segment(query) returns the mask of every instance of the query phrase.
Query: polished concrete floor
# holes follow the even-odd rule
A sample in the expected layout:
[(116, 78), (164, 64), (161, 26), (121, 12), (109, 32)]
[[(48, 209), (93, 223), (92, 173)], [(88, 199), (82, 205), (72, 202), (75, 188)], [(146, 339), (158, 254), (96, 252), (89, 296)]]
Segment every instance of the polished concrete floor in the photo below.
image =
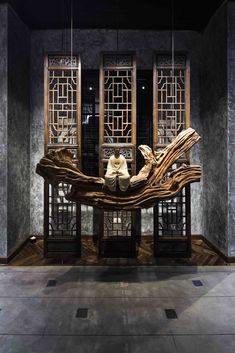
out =
[(89, 353), (166, 353), (231, 353), (235, 353), (235, 266), (201, 267), (119, 267), (45, 267), (16, 267), (0, 266), (0, 353), (19, 353), (23, 352), (38, 353)]

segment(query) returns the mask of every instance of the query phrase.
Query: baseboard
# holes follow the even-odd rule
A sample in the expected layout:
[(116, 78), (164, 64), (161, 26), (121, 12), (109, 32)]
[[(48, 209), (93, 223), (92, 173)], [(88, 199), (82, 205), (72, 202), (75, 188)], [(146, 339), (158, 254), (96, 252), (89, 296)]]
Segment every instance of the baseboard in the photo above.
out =
[(21, 251), (25, 246), (28, 242), (30, 238), (30, 236), (28, 237), (14, 250), (13, 251), (9, 256), (4, 257), (0, 257), (0, 265), (6, 265)]
[(235, 263), (235, 256), (227, 256), (220, 250), (210, 241), (202, 235), (192, 235), (192, 239), (199, 240), (201, 240), (206, 244), (226, 262), (229, 263)]

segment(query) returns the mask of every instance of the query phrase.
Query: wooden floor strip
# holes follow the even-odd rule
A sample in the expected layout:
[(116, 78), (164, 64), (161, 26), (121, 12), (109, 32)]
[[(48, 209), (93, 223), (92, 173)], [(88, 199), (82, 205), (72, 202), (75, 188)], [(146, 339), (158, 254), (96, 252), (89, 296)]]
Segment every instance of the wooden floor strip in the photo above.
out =
[(82, 239), (82, 255), (80, 259), (73, 257), (62, 259), (52, 259), (44, 258), (44, 250), (43, 252), (44, 243), (42, 239), (37, 240), (36, 244), (28, 243), (20, 252), (9, 264), (13, 266), (32, 266), (55, 265), (102, 265), (119, 265), (123, 266), (132, 265), (185, 265), (203, 266), (228, 265), (222, 258), (211, 249), (201, 240), (192, 240), (192, 257), (184, 259), (182, 258), (178, 259), (168, 258), (155, 258), (153, 255), (153, 241), (142, 239), (138, 251), (138, 255), (136, 259), (109, 259), (99, 258), (96, 246), (93, 243), (92, 239), (86, 238)]

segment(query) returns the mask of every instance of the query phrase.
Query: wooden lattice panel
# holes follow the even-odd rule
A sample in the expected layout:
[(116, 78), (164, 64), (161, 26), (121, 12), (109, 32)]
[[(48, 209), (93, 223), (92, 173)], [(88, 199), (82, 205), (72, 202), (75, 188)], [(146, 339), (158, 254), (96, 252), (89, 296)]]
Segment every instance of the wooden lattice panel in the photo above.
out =
[[(65, 195), (69, 192), (71, 185), (64, 183), (59, 183), (57, 187), (50, 185), (47, 186), (48, 202), (48, 220), (49, 224), (48, 233), (48, 237), (59, 238), (72, 237), (76, 237), (77, 225), (77, 212), (78, 212), (76, 203), (66, 200)], [(74, 166), (78, 166), (77, 150), (76, 148), (72, 149), (70, 147), (69, 151), (73, 154), (73, 158)], [(56, 148), (50, 148), (47, 150), (56, 150)]]
[(189, 99), (188, 95), (189, 83), (189, 70), (187, 61), (185, 56), (180, 55), (175, 57), (173, 66), (170, 55), (157, 55), (154, 66), (154, 143), (154, 147), (165, 146), (173, 141), (178, 134), (189, 126)]
[(131, 236), (132, 224), (131, 212), (127, 211), (104, 211), (104, 238), (109, 237), (120, 237), (118, 236), (125, 237), (129, 237)]
[(53, 187), (54, 186), (49, 185), (49, 237), (75, 237), (77, 228), (77, 214), (76, 203), (67, 201), (64, 195), (67, 193), (70, 186), (64, 183), (60, 183), (57, 188)]
[(100, 92), (101, 96), (100, 103), (101, 108), (100, 113), (101, 124), (100, 127), (100, 143), (135, 143), (136, 137), (135, 127), (136, 121), (136, 100), (135, 96), (136, 88), (136, 65), (134, 56), (131, 54), (112, 53), (114, 54), (104, 54), (101, 67), (101, 83)]
[[(100, 71), (100, 162), (100, 175), (104, 175), (106, 170), (108, 159), (113, 153), (113, 147), (118, 146), (122, 155), (126, 158), (130, 175), (134, 175), (136, 167), (135, 156), (136, 132), (136, 65), (134, 53), (119, 53), (103, 53)], [(132, 213), (129, 211), (108, 212), (106, 210), (103, 214), (103, 233), (102, 237), (105, 239), (116, 238), (132, 238)]]
[(67, 146), (77, 149), (79, 156), (80, 126), (80, 60), (78, 56), (53, 55), (49, 55), (47, 59), (45, 73), (46, 87), (45, 98), (46, 102), (45, 107), (45, 117), (46, 121), (45, 132), (45, 148), (55, 147), (56, 148)]
[(49, 134), (48, 139), (48, 143), (53, 145), (56, 144), (64, 145), (65, 144), (74, 145), (78, 145), (77, 132), (78, 125), (77, 122), (77, 96), (78, 74), (77, 70), (56, 70), (50, 69), (48, 73), (49, 75), (49, 80), (48, 84), (49, 92), (49, 123), (48, 130)]
[[(155, 225), (159, 237), (186, 237), (187, 233), (186, 232), (186, 194), (185, 188), (178, 193), (176, 197), (168, 200), (160, 201), (156, 207), (158, 221)], [(174, 164), (168, 172), (165, 178), (172, 172), (179, 167), (181, 163), (180, 162)]]
[[(70, 152), (72, 152), (74, 157), (74, 164), (78, 165), (80, 158), (80, 63), (79, 56), (61, 55), (48, 55), (46, 59), (45, 68), (45, 152), (63, 147), (69, 147)], [(60, 239), (73, 238), (77, 237), (78, 227), (78, 207), (76, 203), (67, 201), (64, 195), (68, 190), (69, 186), (64, 183), (60, 183), (57, 188), (45, 183), (45, 232), (46, 238)]]
[[(153, 102), (153, 142), (155, 151), (159, 151), (173, 141), (178, 134), (190, 126), (190, 100), (189, 63), (185, 55), (175, 55), (173, 59), (171, 54), (156, 54), (154, 64), (154, 79)], [(191, 237), (190, 222), (190, 187), (185, 187), (175, 198), (168, 200), (160, 201), (154, 210), (155, 256), (168, 255), (182, 256), (190, 255), (191, 248), (190, 241)], [(186, 155), (168, 170), (167, 174), (180, 164), (189, 162), (189, 155)]]
[(104, 95), (105, 99), (104, 108), (104, 143), (131, 143), (132, 139), (131, 129), (132, 127), (132, 91), (131, 93), (132, 85), (132, 75), (131, 70), (122, 70), (118, 69), (114, 70), (104, 70)]

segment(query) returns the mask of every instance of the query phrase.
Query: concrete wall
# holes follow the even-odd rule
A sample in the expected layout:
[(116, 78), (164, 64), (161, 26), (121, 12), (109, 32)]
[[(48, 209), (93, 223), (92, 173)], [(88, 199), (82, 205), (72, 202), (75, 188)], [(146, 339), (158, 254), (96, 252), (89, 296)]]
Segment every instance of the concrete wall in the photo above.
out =
[(0, 5), (0, 50), (1, 54), (0, 61), (0, 142), (1, 149), (0, 160), (0, 183), (1, 181), (0, 193), (0, 256), (5, 257), (10, 255), (29, 235), (30, 216), (29, 203), (30, 199), (29, 174), (29, 133), (30, 129), (29, 110), (29, 62), (30, 33), (11, 8), (6, 5)]
[(203, 35), (202, 42), (202, 53), (201, 62), (202, 66), (201, 77), (201, 117), (203, 129), (202, 139), (203, 154), (203, 235), (207, 238), (226, 255), (228, 254), (227, 228), (228, 224), (227, 220), (228, 214), (228, 171), (227, 140), (227, 121), (228, 117), (227, 104), (227, 6), (225, 5), (218, 10), (208, 25)]
[[(43, 86), (44, 56), (47, 52), (60, 51), (58, 52), (70, 51), (70, 32), (67, 30), (48, 30), (44, 31), (33, 31), (31, 38), (31, 133), (30, 137), (31, 155), (31, 170), (30, 174), (31, 186), (31, 233), (36, 234), (43, 234), (43, 179), (35, 174), (35, 167), (42, 156), (44, 152), (44, 117)], [(137, 68), (142, 69), (152, 69), (153, 50), (171, 51), (171, 46), (170, 40), (171, 36), (169, 32), (139, 31), (137, 30), (119, 31), (119, 50), (127, 50), (136, 51), (137, 59)], [(109, 51), (116, 50), (116, 31), (112, 30), (99, 30), (74, 30), (74, 52), (79, 52), (81, 55), (83, 69), (99, 69), (100, 53), (103, 51)], [(201, 132), (200, 124), (199, 103), (199, 85), (198, 62), (200, 43), (200, 35), (194, 32), (176, 32), (175, 39), (176, 50), (188, 52), (191, 62), (191, 125)], [(192, 185), (192, 234), (202, 234), (202, 213), (201, 196), (202, 194), (202, 183)], [(192, 157), (192, 163), (201, 163), (201, 144), (193, 148)]]
[(228, 67), (228, 130), (228, 195), (228, 256), (235, 256), (235, 4), (231, 2), (228, 5), (228, 61), (227, 59)]
[(0, 8), (0, 69), (0, 256), (4, 257), (7, 256), (7, 27), (8, 23), (7, 18), (7, 5), (1, 5)]
[(29, 110), (30, 106), (29, 82), (30, 50), (30, 33), (28, 29), (9, 6), (8, 17), (8, 146), (8, 204), (8, 255), (23, 242), (30, 235), (30, 180), (29, 176), (30, 154), (29, 150), (30, 146), (30, 114)]

